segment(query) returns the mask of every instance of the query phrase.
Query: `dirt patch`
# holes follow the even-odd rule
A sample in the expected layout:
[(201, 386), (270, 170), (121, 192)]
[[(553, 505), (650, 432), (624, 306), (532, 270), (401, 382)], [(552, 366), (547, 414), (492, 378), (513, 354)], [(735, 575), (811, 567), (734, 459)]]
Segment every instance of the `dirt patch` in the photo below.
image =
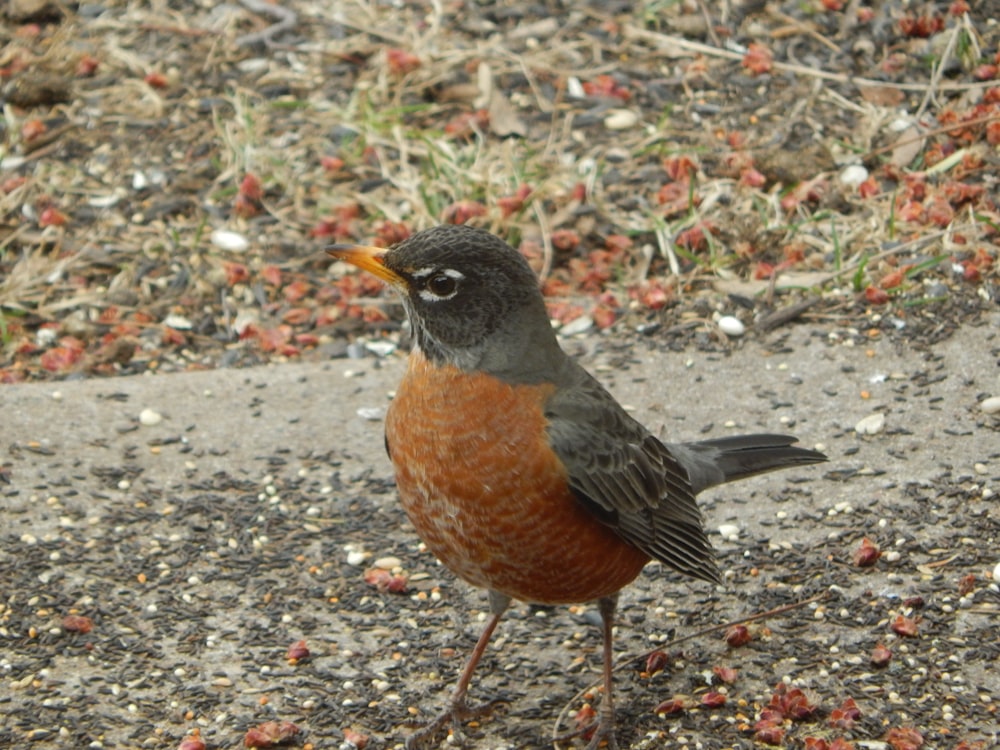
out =
[[(369, 736), (371, 747), (399, 747), (409, 728), (441, 707), (484, 617), (485, 596), (457, 582), (422, 549), (396, 503), (378, 417), (402, 371), (399, 358), (16, 387), (0, 390), (7, 442), (0, 563), (5, 589), (2, 616), (3, 742), (13, 747), (174, 747), (195, 727), (211, 747), (239, 747), (247, 728), (268, 720), (293, 721), (311, 746), (337, 745), (348, 730)], [(676, 440), (760, 430), (789, 431), (829, 452), (831, 464), (754, 479), (707, 493), (702, 501), (727, 584), (718, 590), (672, 580), (653, 565), (623, 594), (617, 644), (621, 739), (625, 747), (747, 747), (779, 681), (804, 691), (816, 711), (784, 726), (787, 746), (840, 736), (860, 747), (881, 747), (891, 729), (915, 728), (930, 748), (989, 747), (996, 743), (999, 590), (992, 578), (1000, 526), (994, 492), (998, 482), (997, 419), (980, 408), (984, 395), (999, 390), (1000, 320), (930, 348), (904, 347), (882, 338), (861, 346), (808, 326), (728, 351), (663, 353), (645, 343), (593, 337), (567, 342), (644, 422)], [(475, 682), (474, 696), (506, 698), (507, 711), (479, 727), (481, 747), (545, 747), (561, 711), (568, 709), (567, 729), (599, 672), (600, 633), (591, 607), (539, 609), (520, 604), (505, 618)], [(815, 597), (812, 603), (749, 624), (751, 642), (731, 649), (719, 633), (698, 631)], [(392, 557), (408, 580), (405, 594), (382, 592), (365, 583), (365, 569)], [(851, 558), (866, 537), (883, 552), (874, 567), (857, 567)], [(854, 698), (861, 715), (850, 729), (830, 724), (847, 698)], [(866, 438), (854, 434), (855, 423), (874, 413), (885, 414), (884, 429)], [(677, 695), (690, 707), (675, 716), (659, 717), (652, 709)], [(666, 651), (666, 669), (648, 676), (645, 654), (655, 647)], [(90, 617), (92, 632), (66, 632), (66, 616)], [(290, 665), (286, 651), (303, 638), (312, 656)], [(893, 651), (887, 667), (875, 668), (870, 658), (878, 643)], [(898, 617), (916, 623), (912, 638), (892, 631)], [(712, 675), (716, 666), (737, 670), (728, 686)], [(725, 704), (702, 706), (703, 695), (723, 692)]]
[(996, 26), (986, 6), (912, 9), (892, 4), (717, 7), (653, 2), (606, 7), (585, 3), (338, 3), (336, 8), (294, 2), (166, 5), (119, 1), (70, 8), (27, 0), (11, 4), (0, 70), (5, 100), (0, 193), (0, 382), (324, 359), (360, 330), (376, 335), (398, 327), (399, 312), (374, 283), (331, 269), (322, 246), (343, 239), (386, 244), (433, 223), (466, 221), (489, 227), (526, 253), (541, 273), (553, 320), (581, 328), (672, 327), (725, 312), (752, 324), (763, 315), (881, 327), (905, 315), (912, 330), (939, 336), (997, 304), (996, 143), (1000, 141)]

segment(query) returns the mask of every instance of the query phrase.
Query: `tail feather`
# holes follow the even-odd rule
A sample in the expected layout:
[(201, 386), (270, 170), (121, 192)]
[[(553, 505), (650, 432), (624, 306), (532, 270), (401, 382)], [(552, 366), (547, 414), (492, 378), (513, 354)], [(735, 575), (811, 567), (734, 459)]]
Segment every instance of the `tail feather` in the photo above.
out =
[(688, 471), (695, 494), (716, 485), (766, 472), (790, 467), (824, 462), (828, 457), (817, 451), (796, 446), (797, 439), (791, 436), (770, 434), (756, 434), (717, 438), (693, 443), (673, 444), (667, 446)]

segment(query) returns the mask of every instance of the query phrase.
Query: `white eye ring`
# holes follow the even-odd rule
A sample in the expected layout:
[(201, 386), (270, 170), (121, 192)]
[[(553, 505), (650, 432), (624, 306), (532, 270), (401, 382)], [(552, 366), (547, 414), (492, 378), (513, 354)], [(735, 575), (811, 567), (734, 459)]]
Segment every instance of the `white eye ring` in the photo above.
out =
[(464, 274), (453, 269), (442, 269), (429, 267), (420, 269), (412, 274), (413, 279), (421, 285), (418, 293), (421, 299), (428, 302), (436, 302), (451, 299), (458, 293), (459, 282), (465, 278)]

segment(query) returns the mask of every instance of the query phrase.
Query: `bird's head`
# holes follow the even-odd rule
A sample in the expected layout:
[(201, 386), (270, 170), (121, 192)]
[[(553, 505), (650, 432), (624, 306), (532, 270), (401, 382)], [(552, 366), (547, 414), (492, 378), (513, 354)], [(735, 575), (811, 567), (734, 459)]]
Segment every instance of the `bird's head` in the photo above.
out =
[(554, 348), (561, 355), (549, 322), (536, 276), (522, 255), (499, 238), (486, 231), (463, 225), (441, 225), (415, 234), (388, 249), (367, 246), (338, 244), (327, 250), (334, 257), (354, 265), (388, 282), (401, 296), (409, 318), (417, 346), (429, 360), (439, 364), (451, 364), (467, 370), (483, 370), (515, 380), (537, 380), (541, 375), (537, 370), (550, 366)]

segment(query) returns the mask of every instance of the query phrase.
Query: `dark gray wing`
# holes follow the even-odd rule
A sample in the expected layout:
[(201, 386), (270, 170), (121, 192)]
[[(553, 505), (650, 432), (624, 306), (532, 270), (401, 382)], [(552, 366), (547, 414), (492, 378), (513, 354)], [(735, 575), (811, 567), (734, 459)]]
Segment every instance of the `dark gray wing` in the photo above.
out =
[(688, 472), (669, 449), (626, 413), (603, 387), (581, 368), (572, 365), (563, 375), (566, 381), (545, 405), (551, 446), (567, 469), (572, 492), (604, 523), (611, 527), (625, 540), (657, 560), (686, 575), (715, 582), (719, 577), (711, 546), (705, 534)]

